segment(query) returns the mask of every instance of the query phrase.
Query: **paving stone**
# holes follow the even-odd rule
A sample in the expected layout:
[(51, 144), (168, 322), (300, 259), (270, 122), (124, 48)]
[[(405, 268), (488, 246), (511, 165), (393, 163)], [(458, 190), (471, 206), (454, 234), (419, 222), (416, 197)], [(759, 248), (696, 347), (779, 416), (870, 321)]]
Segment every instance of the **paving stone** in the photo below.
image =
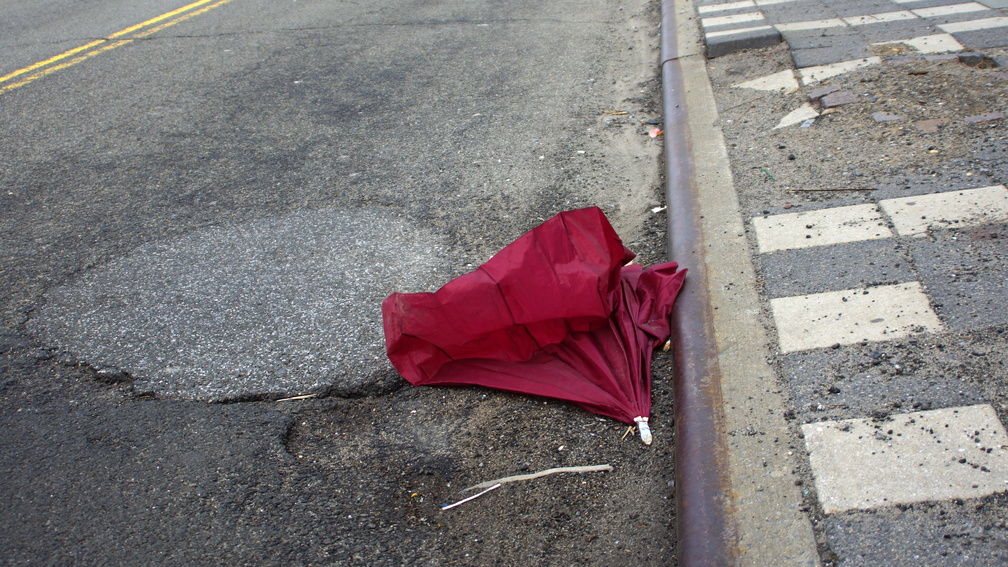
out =
[(876, 123), (881, 123), (897, 121), (903, 120), (903, 117), (888, 112), (880, 111), (872, 114), (872, 117)]
[(854, 92), (843, 90), (825, 96), (819, 101), (823, 108), (833, 108), (853, 103), (860, 102), (858, 97)]
[(1004, 118), (1004, 115), (1000, 112), (989, 112), (984, 114), (967, 117), (963, 120), (970, 124), (979, 124), (999, 120)]
[(996, 520), (991, 520), (992, 509), (1005, 509), (1005, 495), (992, 495), (981, 499), (958, 500), (907, 505), (863, 511), (857, 510), (828, 516), (822, 524), (830, 549), (843, 559), (844, 567), (891, 566), (934, 566), (983, 567), (993, 565), (1008, 565), (1008, 531)]
[(709, 33), (705, 37), (707, 57), (712, 58), (718, 57), (746, 49), (756, 49), (781, 43), (781, 37), (778, 31), (770, 26), (762, 26), (740, 31), (737, 30), (723, 33)]
[(940, 127), (948, 123), (948, 119), (928, 119), (926, 120), (921, 120), (914, 123), (915, 127), (922, 132), (927, 133), (934, 133), (938, 131)]
[(891, 237), (893, 234), (886, 224), (877, 206), (873, 204), (862, 204), (849, 206), (782, 214), (763, 217), (753, 217), (752, 223), (755, 230), (760, 254), (779, 250), (803, 248)]
[(933, 27), (927, 24), (926, 20), (915, 19), (892, 22), (881, 25), (866, 25), (857, 27), (857, 31), (868, 44), (900, 42), (910, 38), (933, 35), (937, 32)]
[(832, 514), (853, 509), (869, 509), (884, 506), (946, 499), (979, 497), (1008, 489), (1008, 436), (991, 405), (983, 404), (895, 415), (887, 420), (856, 419), (806, 424), (802, 428), (820, 502), (825, 513)]
[(987, 69), (996, 67), (995, 62), (982, 52), (968, 52), (959, 54), (958, 57), (959, 61), (968, 66)]
[(829, 85), (818, 88), (814, 90), (808, 94), (808, 98), (810, 102), (816, 102), (824, 96), (838, 91), (842, 89), (842, 87), (838, 85)]
[(1008, 222), (1008, 190), (1003, 184), (981, 188), (883, 200), (879, 204), (882, 209), (890, 218), (898, 235), (902, 236), (922, 233), (935, 228), (963, 227)]
[[(964, 359), (963, 353), (950, 348), (940, 351), (935, 350), (932, 337), (918, 336), (906, 340), (852, 345), (785, 354), (782, 358), (783, 373), (793, 396), (796, 415), (800, 422), (847, 419), (889, 415), (894, 411), (921, 411), (937, 408), (984, 403), (986, 399), (975, 381), (962, 381), (956, 371)], [(964, 360), (969, 361), (968, 351)]]
[(810, 248), (784, 250), (757, 256), (762, 268), (766, 293), (769, 298), (803, 295), (911, 281), (917, 279), (909, 258), (895, 239), (883, 239), (855, 242)]
[(774, 299), (770, 300), (771, 309), (777, 330), (780, 350), (785, 353), (868, 341), (890, 340), (928, 331), (940, 332), (944, 327), (931, 308), (927, 297), (918, 281), (907, 283)]
[(1004, 23), (1000, 27), (989, 29), (982, 29), (970, 31), (960, 31), (955, 33), (957, 39), (964, 45), (972, 49), (989, 49), (1008, 45), (1008, 18), (1004, 18)]
[(1002, 224), (949, 231), (939, 239), (915, 239), (910, 242), (910, 252), (916, 264), (920, 279), (926, 286), (934, 307), (948, 327), (959, 332), (1008, 324), (1008, 226)]

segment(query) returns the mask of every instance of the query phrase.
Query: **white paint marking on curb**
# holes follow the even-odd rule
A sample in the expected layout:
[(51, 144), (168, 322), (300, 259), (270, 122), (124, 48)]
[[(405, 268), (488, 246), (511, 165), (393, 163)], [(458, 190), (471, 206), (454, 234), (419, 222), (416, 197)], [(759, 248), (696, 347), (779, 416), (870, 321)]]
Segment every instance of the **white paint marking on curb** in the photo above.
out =
[(890, 340), (928, 331), (939, 332), (944, 328), (933, 311), (920, 283), (910, 282), (901, 284), (774, 299), (770, 303), (778, 334), (780, 350), (785, 353), (868, 341)]
[(1008, 26), (1008, 17), (996, 17), (984, 19), (937, 25), (938, 28), (947, 33), (957, 33), (982, 30)]
[(760, 253), (767, 253), (781, 250), (804, 248), (893, 237), (893, 235), (877, 206), (872, 203), (802, 212), (781, 214), (764, 217), (758, 216), (752, 219)]
[(981, 4), (974, 2), (963, 3), (910, 10), (915, 14), (923, 18), (930, 18), (989, 10), (989, 8)]
[(773, 29), (772, 27), (767, 25), (768, 26), (759, 26), (747, 28), (724, 30), (705, 33), (705, 37), (709, 40), (714, 38), (732, 35), (740, 35), (744, 33), (762, 30), (768, 30)]
[(709, 28), (727, 25), (757, 21), (761, 21), (765, 19), (763, 14), (759, 12), (751, 12), (742, 14), (723, 16), (710, 17), (701, 19), (701, 24), (705, 30)]
[(881, 63), (881, 57), (867, 57), (869, 58), (859, 59), (824, 65), (808, 67), (799, 69), (803, 84), (807, 85), (840, 75), (862, 68)]
[(927, 54), (949, 53), (962, 51), (965, 49), (951, 34), (934, 34), (936, 35), (920, 36), (909, 39), (883, 42), (872, 44), (877, 46), (895, 44), (904, 44), (911, 47), (920, 53)]
[(826, 19), (822, 20), (794, 22), (792, 23), (776, 24), (775, 26), (780, 32), (813, 30), (837, 27), (844, 27), (847, 25), (842, 19)]
[(743, 0), (741, 1), (708, 5), (698, 6), (697, 9), (698, 14), (703, 15), (724, 11), (749, 8), (756, 8), (755, 3), (751, 0)]
[(844, 18), (845, 22), (852, 26), (856, 26), (907, 20), (913, 20), (919, 18), (911, 12), (903, 10), (870, 15)]
[(798, 89), (800, 86), (796, 78), (793, 70), (788, 69), (783, 71), (755, 79), (736, 84), (731, 86), (738, 88), (747, 88), (765, 91), (784, 91), (788, 93)]
[(1004, 222), (1008, 221), (1008, 189), (1003, 184), (981, 188), (883, 200), (879, 203), (883, 211), (890, 217), (898, 234), (903, 236), (923, 233), (933, 228), (946, 228), (967, 227)]
[(885, 421), (861, 419), (804, 424), (802, 428), (820, 502), (825, 513), (830, 514), (853, 509), (864, 509), (918, 502), (983, 496), (1008, 489), (1008, 437), (993, 408), (986, 404), (896, 415)]

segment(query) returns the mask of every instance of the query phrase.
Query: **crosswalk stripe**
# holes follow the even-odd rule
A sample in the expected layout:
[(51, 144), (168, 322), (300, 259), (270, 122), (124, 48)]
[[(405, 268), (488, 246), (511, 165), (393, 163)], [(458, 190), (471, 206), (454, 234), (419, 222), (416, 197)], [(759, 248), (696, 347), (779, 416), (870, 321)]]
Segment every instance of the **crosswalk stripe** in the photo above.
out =
[(924, 332), (939, 332), (944, 329), (942, 324), (930, 306), (928, 298), (919, 282), (910, 282), (902, 284), (836, 291), (809, 295), (771, 299), (770, 304), (777, 331), (780, 350), (785, 353), (828, 347), (836, 344), (845, 345), (868, 341), (890, 340)]
[(804, 424), (802, 429), (820, 503), (825, 513), (832, 514), (853, 509), (866, 509), (918, 502), (958, 498), (974, 498), (1006, 490), (1008, 481), (1008, 436), (994, 409), (987, 404), (894, 415), (883, 423), (868, 419), (854, 419)]
[(765, 217), (754, 217), (752, 221), (756, 234), (759, 252), (766, 253), (782, 250), (803, 248), (893, 237), (892, 231), (888, 227), (878, 207), (872, 203), (774, 215)]
[(1008, 222), (1008, 189), (1003, 184), (981, 188), (883, 200), (879, 204), (882, 209), (891, 219), (898, 235), (911, 235), (925, 232), (933, 228), (965, 227), (1004, 222)]

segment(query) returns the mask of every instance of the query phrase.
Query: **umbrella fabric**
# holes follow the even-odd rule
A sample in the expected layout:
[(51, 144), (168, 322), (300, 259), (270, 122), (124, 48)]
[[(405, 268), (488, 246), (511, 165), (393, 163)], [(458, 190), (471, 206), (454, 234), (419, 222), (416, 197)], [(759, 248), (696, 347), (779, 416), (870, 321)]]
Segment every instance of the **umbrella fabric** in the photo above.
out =
[(475, 385), (566, 400), (597, 413), (628, 423), (650, 415), (651, 352), (669, 336), (669, 314), (686, 272), (673, 263), (660, 264), (645, 270), (636, 265), (624, 265), (635, 256), (622, 243), (600, 209), (590, 208), (561, 213), (516, 240), (475, 271), (455, 279), (434, 293), (392, 294), (382, 305), (387, 350), (390, 360), (403, 377), (414, 385)]

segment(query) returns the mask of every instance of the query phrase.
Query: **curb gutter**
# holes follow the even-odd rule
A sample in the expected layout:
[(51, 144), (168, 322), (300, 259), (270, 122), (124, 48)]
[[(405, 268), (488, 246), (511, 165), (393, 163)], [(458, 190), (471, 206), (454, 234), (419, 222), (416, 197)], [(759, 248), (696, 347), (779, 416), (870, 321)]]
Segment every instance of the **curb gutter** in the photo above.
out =
[(666, 188), (669, 217), (669, 257), (691, 271), (672, 313), (672, 339), (674, 359), (676, 496), (678, 561), (680, 565), (819, 565), (817, 547), (808, 516), (802, 512), (803, 496), (796, 472), (800, 451), (794, 449), (793, 436), (783, 415), (786, 401), (768, 361), (769, 352), (750, 254), (721, 131), (716, 125), (717, 114), (691, 0), (662, 0), (661, 70), (664, 105)]

